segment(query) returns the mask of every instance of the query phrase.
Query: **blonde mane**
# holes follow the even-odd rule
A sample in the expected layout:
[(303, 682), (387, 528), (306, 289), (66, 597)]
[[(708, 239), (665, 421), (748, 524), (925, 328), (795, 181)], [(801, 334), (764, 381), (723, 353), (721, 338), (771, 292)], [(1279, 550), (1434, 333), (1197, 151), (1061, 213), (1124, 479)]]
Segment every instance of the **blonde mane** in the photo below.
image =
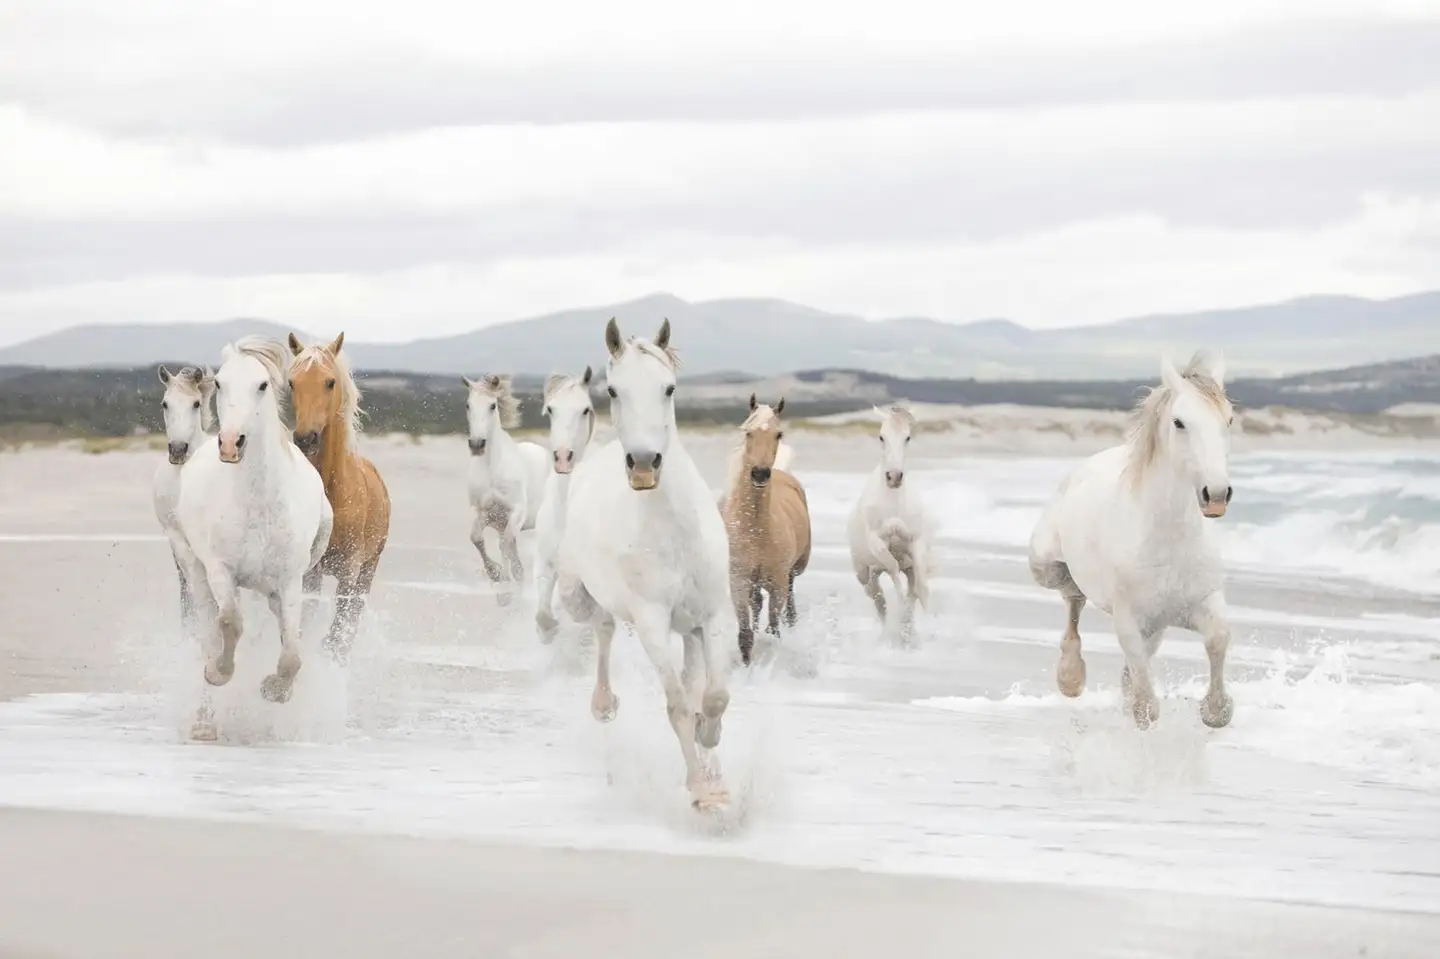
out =
[(917, 423), (914, 413), (908, 406), (902, 402), (891, 403), (888, 409), (880, 410), (883, 418), (895, 421), (909, 430), (913, 431)]
[[(1169, 412), (1176, 395), (1174, 390), (1163, 383), (1155, 387), (1148, 387), (1136, 406), (1127, 439), (1131, 451), (1124, 471), (1132, 486), (1139, 483), (1159, 457), (1162, 427), (1169, 417)], [(1202, 371), (1203, 355), (1197, 353), (1180, 373), (1182, 378), (1227, 419), (1233, 414), (1233, 406), (1221, 384)]]
[(648, 339), (641, 338), (637, 335), (632, 335), (626, 339), (626, 346), (633, 347), (665, 364), (673, 372), (678, 372), (681, 367), (681, 362), (675, 349), (668, 346), (661, 348)]
[(521, 422), (520, 411), (520, 401), (513, 392), (512, 381), (510, 375), (488, 374), (475, 381), (469, 381), (472, 388), (492, 397), (496, 400), (500, 424), (506, 431), (519, 427)]
[[(548, 405), (554, 396), (562, 392), (573, 389), (580, 390), (588, 400), (592, 399), (588, 384), (579, 376), (564, 374), (550, 374), (547, 378), (542, 389), (542, 402)], [(588, 417), (587, 438), (587, 443), (593, 440), (596, 424), (596, 418), (593, 414)]]
[(350, 369), (347, 357), (344, 352), (332, 355), (324, 345), (311, 345), (294, 356), (290, 367), (292, 371), (302, 371), (318, 365), (333, 372), (339, 397), (340, 418), (347, 433), (347, 440), (361, 432), (361, 393)]

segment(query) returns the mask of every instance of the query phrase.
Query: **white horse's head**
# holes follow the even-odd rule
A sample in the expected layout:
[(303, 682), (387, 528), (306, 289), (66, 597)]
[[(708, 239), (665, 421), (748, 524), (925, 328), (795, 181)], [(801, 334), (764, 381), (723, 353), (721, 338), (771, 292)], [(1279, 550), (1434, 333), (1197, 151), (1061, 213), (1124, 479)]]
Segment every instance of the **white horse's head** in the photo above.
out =
[(1230, 433), (1234, 412), (1224, 388), (1225, 363), (1219, 354), (1203, 350), (1196, 353), (1184, 370), (1178, 370), (1167, 356), (1161, 359), (1162, 386), (1147, 399), (1142, 410), (1141, 438), (1143, 455), (1152, 460), (1158, 455), (1164, 455), (1193, 485), (1198, 504), (1204, 516), (1214, 518), (1224, 516), (1233, 495), (1228, 469)]
[(215, 386), (213, 375), (210, 371), (193, 367), (185, 367), (173, 374), (162, 365), (158, 371), (158, 379), (165, 387), (162, 402), (162, 406), (169, 461), (172, 465), (182, 465), (187, 461), (194, 447), (213, 422), (212, 402)]
[(214, 378), (219, 431), (218, 435), (219, 455), (222, 462), (236, 464), (241, 463), (251, 436), (266, 436), (268, 431), (284, 428), (279, 405), (286, 383), (285, 376), (289, 361), (289, 351), (283, 343), (263, 336), (249, 336), (223, 347), (220, 367)]
[(892, 489), (898, 489), (902, 486), (905, 474), (906, 455), (916, 422), (914, 415), (908, 407), (898, 403), (886, 409), (873, 408), (881, 419), (878, 438), (882, 448), (881, 461), (887, 486)]
[(467, 402), (467, 411), (469, 446), (472, 456), (481, 456), (485, 454), (496, 429), (510, 430), (520, 425), (520, 402), (513, 392), (511, 377), (507, 375), (487, 374), (476, 381), (461, 377), (469, 391)]
[(579, 378), (556, 373), (547, 378), (544, 388), (544, 413), (549, 422), (552, 456), (555, 473), (568, 475), (584, 452), (594, 434), (595, 422), (590, 386), (593, 374), (591, 366), (587, 366)]
[(611, 419), (624, 452), (627, 474), (633, 490), (652, 490), (660, 484), (664, 455), (676, 430), (674, 399), (679, 361), (670, 346), (670, 324), (666, 318), (653, 341), (638, 337), (623, 338), (613, 316), (606, 327), (605, 340), (609, 356), (606, 369), (607, 391), (611, 401)]

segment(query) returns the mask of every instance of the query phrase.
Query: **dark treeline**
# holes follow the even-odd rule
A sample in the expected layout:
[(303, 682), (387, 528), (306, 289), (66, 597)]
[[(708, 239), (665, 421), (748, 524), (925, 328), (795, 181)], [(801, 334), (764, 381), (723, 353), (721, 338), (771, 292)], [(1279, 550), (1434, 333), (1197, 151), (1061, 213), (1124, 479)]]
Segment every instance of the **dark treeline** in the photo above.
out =
[[(162, 429), (156, 366), (118, 370), (44, 370), (0, 367), (0, 431), (27, 428), (67, 435), (115, 437)], [(1106, 409), (1129, 409), (1150, 381), (989, 381), (897, 378), (863, 371), (807, 371), (796, 375), (802, 381), (819, 384), (830, 374), (844, 372), (855, 377), (863, 389), (855, 395), (834, 394), (810, 400), (798, 395), (787, 397), (787, 414), (797, 419), (865, 408), (880, 394), (926, 403), (977, 404), (1005, 403), (1031, 406)], [(1241, 408), (1273, 406), (1354, 414), (1375, 414), (1401, 402), (1440, 402), (1440, 358), (1434, 357), (1375, 367), (1307, 374), (1279, 379), (1238, 379), (1229, 384), (1230, 395)], [(458, 377), (362, 370), (356, 378), (365, 394), (366, 429), (376, 433), (450, 434), (465, 431), (465, 390)], [(738, 423), (745, 415), (744, 385), (737, 385), (734, 403), (686, 403), (682, 389), (678, 412), (681, 422), (692, 425)], [(522, 401), (522, 429), (544, 427), (538, 377), (518, 377), (515, 384)], [(597, 404), (603, 412), (607, 402), (597, 385)], [(172, 371), (184, 364), (170, 363)]]

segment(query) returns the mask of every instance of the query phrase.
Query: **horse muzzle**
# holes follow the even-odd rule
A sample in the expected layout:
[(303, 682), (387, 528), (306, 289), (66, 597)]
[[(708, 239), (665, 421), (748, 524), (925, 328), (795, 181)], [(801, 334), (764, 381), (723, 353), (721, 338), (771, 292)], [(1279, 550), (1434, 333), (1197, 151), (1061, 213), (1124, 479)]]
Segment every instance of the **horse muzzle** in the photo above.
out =
[(769, 485), (772, 473), (772, 469), (760, 467), (755, 467), (750, 470), (750, 481), (753, 487), (758, 489), (762, 489)]
[(307, 456), (312, 456), (319, 450), (321, 441), (321, 432), (313, 431), (302, 433), (297, 431), (293, 435), (293, 442), (300, 451)]
[(552, 453), (555, 473), (562, 475), (566, 475), (572, 472), (574, 465), (574, 453), (570, 450), (561, 450), (557, 449)]
[(246, 436), (242, 434), (228, 436), (221, 434), (218, 445), (219, 458), (221, 462), (234, 465), (242, 462), (246, 445)]
[(904, 480), (904, 475), (903, 471), (886, 471), (885, 476), (886, 486), (892, 490), (901, 488)]
[(487, 440), (483, 438), (478, 439), (469, 439), (469, 448), (472, 456), (482, 456), (486, 452)]
[(1209, 486), (1200, 489), (1197, 497), (1203, 516), (1213, 519), (1222, 517), (1226, 514), (1228, 506), (1233, 497), (1233, 486), (1227, 486), (1222, 496), (1212, 496)]
[(627, 454), (625, 460), (627, 475), (632, 490), (647, 491), (656, 489), (660, 482), (662, 457), (660, 453)]
[(183, 465), (187, 462), (189, 455), (189, 443), (169, 443), (167, 448), (169, 464), (177, 466)]

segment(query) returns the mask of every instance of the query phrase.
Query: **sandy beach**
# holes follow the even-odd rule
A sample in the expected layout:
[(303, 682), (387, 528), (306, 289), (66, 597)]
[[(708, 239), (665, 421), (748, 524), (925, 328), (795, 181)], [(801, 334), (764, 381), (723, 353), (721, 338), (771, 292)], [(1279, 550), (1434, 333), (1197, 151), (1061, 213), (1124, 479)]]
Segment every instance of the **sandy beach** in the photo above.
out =
[[(682, 799), (678, 758), (649, 665), (621, 637), (615, 656), (621, 717), (602, 728), (587, 716), (592, 652), (570, 641), (542, 650), (533, 638), (531, 594), (510, 612), (497, 608), (469, 542), (462, 440), (373, 438), (368, 443), (396, 502), (392, 536), (355, 659), (344, 670), (311, 653), (291, 704), (259, 703), (258, 679), (274, 661), (273, 625), (257, 611), (232, 684), (216, 695), (223, 741), (202, 747), (183, 737), (200, 688), (196, 655), (178, 639), (174, 569), (149, 507), (149, 479), (162, 456), (146, 448), (93, 455), (71, 447), (0, 454), (0, 876), (0, 955), (30, 957), (333, 955), (637, 956), (1434, 956), (1440, 949), (1440, 697), (1440, 600), (1423, 589), (1266, 567), (1233, 576), (1235, 724), (1207, 732), (1194, 713), (1204, 657), (1195, 636), (1174, 632), (1161, 650), (1164, 719), (1146, 738), (1128, 727), (1115, 703), (1119, 655), (1104, 615), (1086, 611), (1090, 691), (1076, 702), (1054, 694), (1053, 667), (1063, 608), (1030, 582), (1012, 540), (1029, 507), (1011, 503), (1108, 435), (1085, 426), (1037, 440), (1029, 426), (981, 445), (958, 429), (924, 434), (914, 471), (933, 471), (947, 515), (936, 600), (913, 650), (889, 645), (849, 573), (843, 549), (843, 513), (873, 455), (872, 442), (844, 427), (793, 431), (797, 472), (811, 489), (817, 560), (801, 585), (803, 625), (761, 670), (736, 677), (723, 757), (738, 809), (724, 824), (698, 827)], [(1241, 438), (1237, 456), (1296, 450), (1321, 458), (1356, 445), (1350, 435)], [(716, 487), (732, 433), (691, 434), (686, 443)], [(1434, 445), (1372, 436), (1367, 448), (1434, 458)], [(1276, 469), (1268, 459), (1252, 468), (1258, 484)]]

